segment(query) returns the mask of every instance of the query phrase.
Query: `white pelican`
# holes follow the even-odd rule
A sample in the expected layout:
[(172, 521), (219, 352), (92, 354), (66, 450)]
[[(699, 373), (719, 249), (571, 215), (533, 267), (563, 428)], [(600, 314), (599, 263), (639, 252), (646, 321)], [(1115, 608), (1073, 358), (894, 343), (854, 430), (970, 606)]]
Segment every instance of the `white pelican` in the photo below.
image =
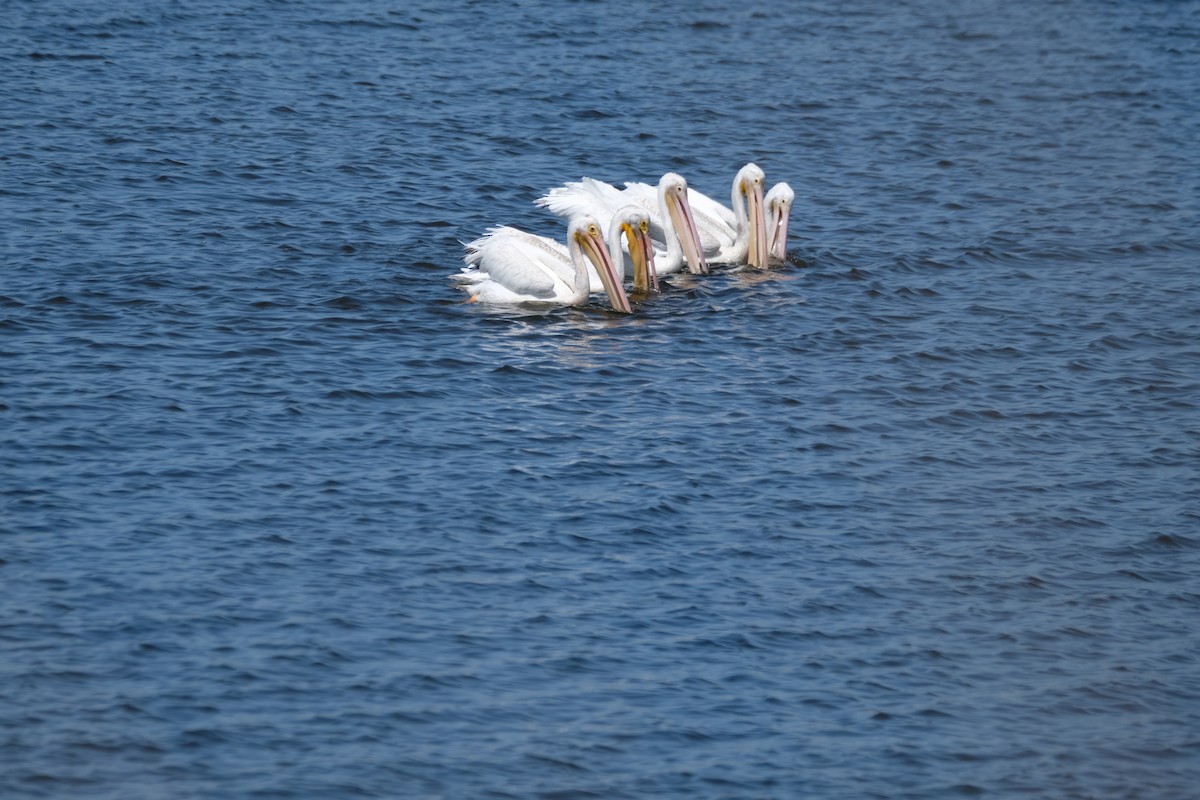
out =
[(556, 187), (534, 202), (560, 216), (569, 217), (578, 214), (590, 214), (601, 220), (610, 219), (619, 209), (630, 204), (645, 210), (649, 214), (655, 249), (654, 259), (657, 275), (679, 272), (686, 261), (690, 272), (700, 274), (708, 272), (707, 262), (702, 251), (700, 235), (691, 211), (686, 180), (674, 173), (666, 173), (661, 178), (656, 191), (649, 187), (651, 192), (630, 194), (607, 183), (590, 178)]
[(631, 265), (634, 289), (640, 292), (659, 291), (653, 244), (650, 234), (649, 214), (643, 209), (633, 206), (625, 206), (617, 211), (610, 223), (610, 231), (608, 241), (610, 249), (610, 257), (615, 265), (624, 262), (620, 237), (624, 235)]
[(769, 246), (768, 250), (770, 257), (780, 260), (786, 260), (787, 254), (786, 249), (789, 217), (794, 199), (794, 192), (787, 183), (781, 182), (774, 185), (766, 195), (765, 202)]
[(740, 169), (733, 180), (731, 192), (731, 207), (727, 208), (716, 201), (694, 190), (689, 190), (689, 198), (704, 247), (705, 256), (715, 263), (746, 264), (758, 268), (767, 268), (767, 241), (763, 202), (765, 175), (757, 165), (750, 163)]
[(587, 265), (589, 260), (598, 274), (614, 311), (630, 313), (632, 309), (595, 217), (583, 215), (570, 222), (566, 247), (551, 239), (504, 226), (492, 228), (482, 237), (466, 245), (465, 261), (469, 266), (452, 278), (468, 292), (470, 302), (510, 304), (523, 303), (552, 303), (578, 306), (587, 303), (591, 285)]
[[(628, 205), (617, 210), (609, 220), (607, 242), (609, 255), (618, 276), (632, 277), (635, 290), (643, 292), (658, 291), (659, 287), (655, 268), (653, 244), (650, 234), (649, 215), (644, 209)], [(587, 265), (592, 292), (604, 291), (605, 287), (596, 269), (589, 262)]]
[[(653, 244), (650, 238), (650, 224), (647, 212), (637, 207), (627, 205), (617, 210), (608, 221), (608, 234), (605, 239), (610, 259), (619, 278), (632, 277), (635, 290), (645, 292), (658, 290), (657, 275), (655, 269)], [(590, 292), (608, 291), (600, 274), (590, 261), (585, 262), (589, 277)], [(562, 246), (549, 240), (561, 250)], [(628, 253), (623, 253), (622, 242)]]

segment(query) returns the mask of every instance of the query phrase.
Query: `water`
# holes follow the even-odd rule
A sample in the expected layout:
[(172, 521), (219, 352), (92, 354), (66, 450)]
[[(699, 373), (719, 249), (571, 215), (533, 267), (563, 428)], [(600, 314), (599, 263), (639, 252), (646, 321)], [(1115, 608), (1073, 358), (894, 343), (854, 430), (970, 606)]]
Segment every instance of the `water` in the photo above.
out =
[[(194, 2), (9, 0), (0, 18), (0, 692), (0, 794), (7, 798), (650, 797), (1192, 797), (1200, 781), (1200, 236), (1200, 4), (1195, 2), (547, 3)], [(797, 189), (790, 264), (777, 270), (680, 277), (626, 318), (602, 309), (491, 309), (465, 305), (448, 281), (466, 241), (499, 222), (560, 236), (562, 224), (531, 204), (545, 189), (580, 176), (649, 181), (672, 169), (717, 198), (748, 160)]]

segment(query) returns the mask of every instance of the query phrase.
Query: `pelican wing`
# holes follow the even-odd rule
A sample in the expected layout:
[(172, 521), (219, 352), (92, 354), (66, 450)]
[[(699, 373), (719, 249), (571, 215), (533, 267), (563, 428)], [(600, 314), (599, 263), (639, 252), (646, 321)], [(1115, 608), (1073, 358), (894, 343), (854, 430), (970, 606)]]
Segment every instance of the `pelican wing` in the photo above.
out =
[[(490, 229), (484, 236), (466, 245), (467, 253), (464, 259), (475, 271), (500, 284), (516, 294), (536, 299), (554, 300), (562, 291), (570, 294), (570, 259), (565, 247), (551, 240), (509, 227), (504, 226)], [(472, 274), (469, 268), (464, 274)]]
[(579, 182), (571, 182), (550, 190), (547, 194), (536, 200), (535, 204), (546, 208), (556, 215), (569, 219), (583, 214), (594, 216), (605, 229), (616, 211), (626, 203), (622, 198), (620, 191), (608, 183), (584, 176)]
[(724, 223), (730, 229), (736, 232), (737, 218), (733, 211), (724, 205), (701, 193), (689, 188), (688, 193), (688, 199), (694, 215), (698, 217), (702, 215)]
[[(693, 207), (692, 212), (697, 228), (703, 252), (709, 256), (724, 248), (733, 246), (736, 236), (736, 228), (730, 228), (720, 219), (716, 219), (709, 214), (697, 210)], [(689, 204), (691, 201), (691, 195), (689, 191)]]

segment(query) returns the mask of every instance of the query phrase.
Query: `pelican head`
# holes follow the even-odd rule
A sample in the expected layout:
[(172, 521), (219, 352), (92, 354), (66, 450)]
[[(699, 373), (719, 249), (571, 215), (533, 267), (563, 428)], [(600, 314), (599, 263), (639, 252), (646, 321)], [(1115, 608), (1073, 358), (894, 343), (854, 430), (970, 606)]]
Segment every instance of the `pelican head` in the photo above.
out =
[(642, 208), (633, 205), (623, 207), (616, 212), (613, 218), (610, 246), (614, 260), (620, 255), (620, 243), (618, 237), (624, 235), (633, 268), (634, 290), (642, 292), (658, 291), (657, 275), (655, 269), (653, 244), (650, 234), (650, 222), (648, 213)]
[(632, 309), (624, 289), (621, 278), (614, 265), (597, 220), (592, 215), (581, 215), (570, 222), (568, 230), (568, 248), (576, 252), (582, 253), (594, 266), (603, 284), (613, 310), (624, 313), (630, 313)]
[(765, 175), (761, 168), (752, 163), (748, 163), (738, 171), (734, 180), (732, 201), (736, 209), (745, 203), (749, 228), (747, 262), (751, 267), (762, 268), (768, 267), (767, 252), (768, 247), (764, 207)]
[(686, 180), (676, 173), (668, 172), (661, 177), (658, 187), (660, 206), (665, 210), (679, 241), (691, 274), (705, 274), (710, 270), (704, 257), (699, 232), (693, 217), (688, 196), (688, 188)]
[(794, 192), (787, 183), (782, 182), (774, 185), (765, 197), (765, 203), (769, 232), (769, 255), (773, 258), (780, 260), (786, 260), (787, 254), (786, 250), (789, 216), (795, 197)]

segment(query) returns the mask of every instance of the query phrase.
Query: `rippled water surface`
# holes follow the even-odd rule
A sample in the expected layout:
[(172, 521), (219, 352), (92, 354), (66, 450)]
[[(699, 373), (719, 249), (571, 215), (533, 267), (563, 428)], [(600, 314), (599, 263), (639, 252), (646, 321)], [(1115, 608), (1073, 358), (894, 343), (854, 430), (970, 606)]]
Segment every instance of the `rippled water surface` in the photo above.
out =
[[(7, 798), (534, 798), (1195, 797), (1200, 769), (1200, 2), (474, 2), (6, 2), (0, 6), (0, 674), (0, 796)], [(603, 310), (466, 306), (450, 283), (466, 241), (498, 222), (561, 237), (562, 223), (531, 204), (545, 189), (579, 177), (652, 181), (670, 169), (719, 199), (747, 160), (796, 189), (789, 263), (775, 270), (678, 277), (627, 317)]]

